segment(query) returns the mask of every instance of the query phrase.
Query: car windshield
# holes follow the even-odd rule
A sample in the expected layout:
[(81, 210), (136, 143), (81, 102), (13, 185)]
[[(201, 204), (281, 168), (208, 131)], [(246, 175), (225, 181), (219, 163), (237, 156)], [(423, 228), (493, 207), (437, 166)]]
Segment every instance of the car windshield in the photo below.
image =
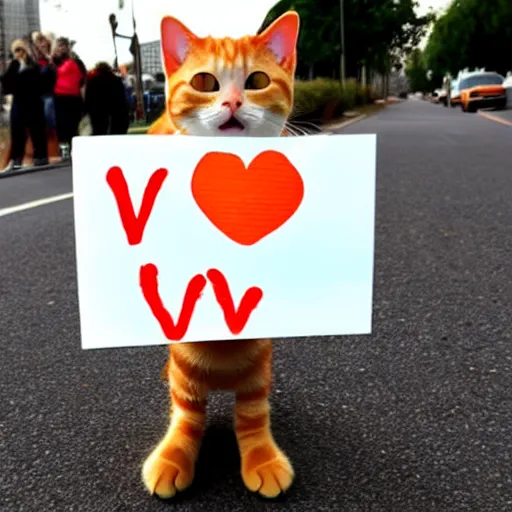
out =
[(499, 75), (477, 75), (471, 77), (465, 78), (462, 82), (460, 88), (471, 88), (479, 86), (494, 85), (501, 85), (503, 82), (503, 78)]

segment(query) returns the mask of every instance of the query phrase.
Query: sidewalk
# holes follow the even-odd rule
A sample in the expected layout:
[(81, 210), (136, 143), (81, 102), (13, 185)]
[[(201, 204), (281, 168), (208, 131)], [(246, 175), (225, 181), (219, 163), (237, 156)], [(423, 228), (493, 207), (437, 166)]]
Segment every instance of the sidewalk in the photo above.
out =
[(71, 161), (64, 161), (59, 157), (53, 157), (49, 159), (49, 164), (44, 166), (40, 166), (34, 167), (32, 159), (25, 159), (23, 163), (23, 168), (15, 170), (9, 169), (0, 169), (0, 179), (6, 177), (14, 176), (20, 174), (39, 171), (49, 170), (57, 168), (69, 166)]

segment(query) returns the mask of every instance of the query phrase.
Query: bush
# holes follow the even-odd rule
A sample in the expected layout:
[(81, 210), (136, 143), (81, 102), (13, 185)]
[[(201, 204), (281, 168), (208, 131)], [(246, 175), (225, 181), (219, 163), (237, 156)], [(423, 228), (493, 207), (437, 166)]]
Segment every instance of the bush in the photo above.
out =
[(341, 116), (345, 112), (357, 107), (372, 103), (377, 99), (375, 92), (370, 86), (363, 87), (354, 80), (348, 80), (342, 85), (339, 81), (326, 79), (316, 79), (312, 81), (297, 81), (295, 87), (295, 93), (294, 108), (292, 114), (292, 119), (307, 120), (322, 123), (328, 122), (333, 118)]
[(361, 106), (365, 104), (362, 100), (361, 86), (355, 80), (351, 79), (346, 81), (343, 85), (343, 101), (345, 105), (345, 110), (347, 111), (352, 109), (357, 106)]

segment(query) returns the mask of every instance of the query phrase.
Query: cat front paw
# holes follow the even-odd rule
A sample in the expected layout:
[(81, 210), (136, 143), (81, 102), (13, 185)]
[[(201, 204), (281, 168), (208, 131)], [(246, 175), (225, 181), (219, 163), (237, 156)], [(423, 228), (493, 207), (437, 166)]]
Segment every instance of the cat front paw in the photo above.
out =
[(174, 497), (178, 491), (183, 491), (191, 485), (194, 478), (194, 462), (181, 448), (169, 446), (163, 448), (157, 447), (148, 457), (144, 463), (142, 470), (142, 477), (145, 486), (151, 494), (156, 494), (163, 499), (168, 499)]
[(245, 485), (251, 492), (257, 492), (262, 496), (266, 498), (275, 498), (288, 490), (294, 479), (294, 471), (290, 462), (284, 453), (270, 444), (257, 447), (253, 447), (242, 459), (242, 477)]

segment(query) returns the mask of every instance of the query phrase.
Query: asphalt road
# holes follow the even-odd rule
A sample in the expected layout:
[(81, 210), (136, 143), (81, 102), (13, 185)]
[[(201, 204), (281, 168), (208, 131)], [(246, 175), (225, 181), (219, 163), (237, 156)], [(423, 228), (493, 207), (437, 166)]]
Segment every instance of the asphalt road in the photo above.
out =
[[(127, 511), (252, 511), (261, 510), (379, 512), (496, 512), (512, 510), (512, 297), (510, 258), (512, 251), (512, 128), (476, 116), (410, 99), (344, 130), (350, 133), (379, 133), (375, 278), (374, 331), (372, 336), (276, 341), (272, 423), (275, 436), (293, 462), (298, 478), (287, 496), (276, 504), (262, 501), (245, 490), (238, 472), (239, 461), (231, 428), (231, 397), (214, 394), (210, 409), (210, 426), (200, 458), (195, 486), (177, 501), (167, 503), (147, 495), (140, 482), (140, 464), (167, 427), (167, 387), (158, 380), (166, 351), (165, 347), (88, 351), (80, 350), (75, 268), (72, 199), (0, 217), (0, 511), (122, 512)], [(69, 168), (0, 179), (0, 208), (72, 191)]]
[(484, 113), (489, 116), (495, 120), (512, 127), (512, 109), (505, 109), (507, 110), (485, 111)]

